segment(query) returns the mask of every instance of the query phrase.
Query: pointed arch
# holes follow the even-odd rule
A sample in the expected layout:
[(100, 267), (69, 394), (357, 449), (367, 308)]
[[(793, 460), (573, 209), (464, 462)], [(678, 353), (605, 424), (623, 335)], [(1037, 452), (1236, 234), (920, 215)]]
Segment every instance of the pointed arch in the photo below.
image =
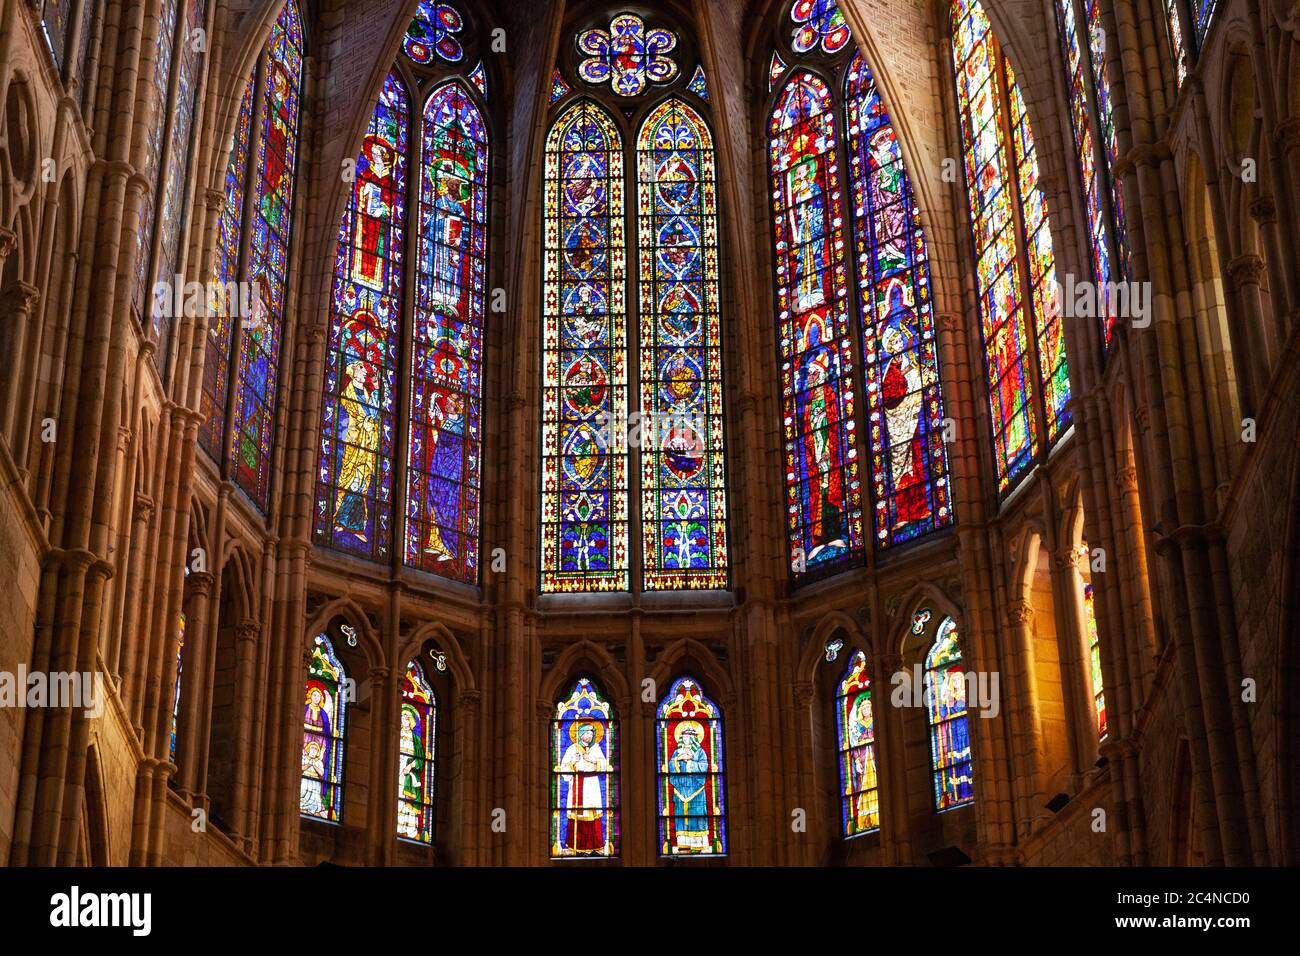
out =
[(688, 674), (676, 680), (661, 699), (656, 716), (656, 740), (660, 855), (668, 857), (723, 856), (727, 851), (727, 832), (722, 717), (721, 709), (705, 695), (697, 680)]
[(619, 776), (619, 724), (614, 706), (590, 677), (580, 676), (556, 703), (551, 726), (551, 806), (550, 854), (555, 859), (582, 857), (617, 857), (620, 851)]
[(416, 278), (406, 500), (405, 563), (468, 584), (478, 584), (483, 341), (488, 209), (489, 138), (486, 123), (466, 85), (457, 78), (432, 89), (423, 109), (417, 229), (420, 237)]
[(952, 47), (976, 269), (999, 493), (1009, 492), (1070, 425), (1070, 381), (1059, 311), (1052, 303), (1056, 285), (1055, 262), (1046, 201), (1040, 189), (1035, 139), (1016, 77), (978, 0), (951, 0)]
[(725, 588), (728, 581), (727, 515), (716, 185), (712, 133), (693, 107), (675, 96), (660, 103), (645, 118), (637, 138), (640, 316), (639, 356), (642, 427), (649, 430), (649, 448), (643, 441), (641, 531), (645, 589)]
[(876, 739), (871, 682), (866, 654), (860, 648), (851, 654), (836, 688), (835, 707), (840, 776), (840, 795), (842, 834), (846, 839), (874, 831), (880, 827), (879, 784), (876, 759)]
[(541, 591), (627, 590), (629, 586), (628, 533), (628, 449), (625, 429), (601, 427), (601, 422), (624, 422), (628, 410), (627, 353), (628, 333), (625, 309), (624, 177), (622, 136), (608, 111), (584, 97), (556, 118), (546, 139), (542, 376)]

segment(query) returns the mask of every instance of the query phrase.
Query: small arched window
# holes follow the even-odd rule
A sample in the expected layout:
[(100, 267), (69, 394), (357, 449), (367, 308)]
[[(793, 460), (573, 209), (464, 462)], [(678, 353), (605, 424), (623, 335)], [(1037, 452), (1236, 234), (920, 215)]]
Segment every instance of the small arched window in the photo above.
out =
[(399, 837), (427, 844), (432, 843), (435, 817), (435, 771), (437, 716), (437, 698), (418, 661), (413, 660), (408, 663), (403, 677), (399, 720), (397, 832)]
[(660, 851), (662, 856), (717, 856), (727, 852), (722, 722), (720, 708), (705, 696), (695, 678), (685, 676), (676, 680), (659, 704), (656, 733)]
[(619, 743), (618, 725), (612, 706), (590, 679), (581, 677), (556, 705), (551, 733), (551, 857), (557, 859), (587, 857), (615, 857), (619, 855)]
[(929, 717), (935, 809), (941, 811), (969, 804), (974, 800), (972, 761), (968, 722), (966, 673), (963, 666), (958, 631), (953, 618), (945, 618), (937, 628), (935, 640), (926, 657), (924, 674), (926, 703)]
[(347, 673), (327, 636), (319, 633), (313, 640), (305, 692), (300, 794), (300, 812), (303, 816), (334, 823), (340, 822), (342, 813), (347, 701), (342, 690)]
[(880, 824), (879, 797), (871, 684), (868, 676), (866, 655), (859, 649), (850, 658), (844, 676), (838, 685), (835, 705), (840, 766), (841, 802), (843, 835), (847, 838), (877, 830)]

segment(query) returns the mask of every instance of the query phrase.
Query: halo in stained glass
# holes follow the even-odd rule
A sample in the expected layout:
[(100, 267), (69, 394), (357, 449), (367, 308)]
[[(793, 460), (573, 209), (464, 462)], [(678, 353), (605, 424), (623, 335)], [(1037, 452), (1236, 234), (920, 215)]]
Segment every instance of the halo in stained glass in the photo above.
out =
[(404, 37), (403, 49), (413, 62), (426, 66), (437, 57), (451, 64), (459, 63), (465, 54), (458, 35), (464, 27), (464, 21), (460, 13), (453, 7), (444, 3), (436, 3), (430, 0), (421, 1)]
[(791, 9), (790, 16), (795, 25), (792, 34), (792, 46), (796, 52), (806, 53), (819, 46), (824, 53), (831, 54), (841, 51), (850, 38), (850, 29), (836, 0), (797, 0)]
[(610, 703), (590, 679), (585, 677), (577, 680), (565, 698), (556, 704), (551, 730), (551, 858), (617, 857), (619, 853), (619, 728)]
[(336, 823), (341, 820), (344, 758), (345, 752), (347, 696), (342, 692), (347, 673), (327, 636), (319, 633), (313, 640), (309, 661), (304, 701), (303, 742), (301, 754), (300, 813), (305, 816)]
[(621, 96), (636, 96), (644, 92), (648, 85), (667, 83), (677, 76), (678, 66), (670, 54), (677, 46), (677, 37), (672, 31), (664, 28), (647, 29), (643, 20), (635, 14), (623, 14), (612, 18), (608, 29), (593, 28), (581, 32), (577, 39), (578, 50), (586, 56), (578, 65), (578, 74), (585, 82), (595, 85), (609, 83), (612, 92)]
[(705, 695), (695, 678), (684, 676), (676, 680), (659, 704), (656, 723), (656, 740), (660, 855), (676, 857), (719, 856), (727, 853), (726, 808), (724, 777), (722, 717), (719, 707)]
[(935, 809), (941, 811), (968, 804), (974, 800), (972, 762), (967, 709), (966, 678), (956, 624), (951, 618), (945, 618), (937, 628), (935, 641), (927, 654), (924, 673), (925, 699), (929, 717)]
[(851, 657), (837, 689), (835, 704), (838, 749), (840, 761), (841, 805), (842, 834), (847, 838), (873, 831), (880, 826), (879, 789), (876, 760), (876, 736), (873, 712), (871, 683), (867, 673), (867, 661), (864, 653), (858, 649)]

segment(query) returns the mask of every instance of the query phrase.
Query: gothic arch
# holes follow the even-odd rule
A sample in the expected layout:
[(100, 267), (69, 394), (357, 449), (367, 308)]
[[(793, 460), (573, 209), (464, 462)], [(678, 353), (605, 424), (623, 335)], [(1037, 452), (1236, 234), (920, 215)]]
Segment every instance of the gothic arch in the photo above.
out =
[(348, 596), (340, 596), (329, 601), (311, 617), (301, 636), (301, 645), (305, 652), (317, 635), (323, 632), (336, 619), (341, 618), (357, 631), (358, 645), (362, 652), (368, 669), (387, 666), (383, 646), (377, 631), (370, 623), (369, 617), (356, 601)]
[(819, 618), (813, 627), (801, 653), (797, 670), (798, 680), (816, 682), (825, 654), (825, 645), (837, 632), (841, 632), (847, 637), (846, 646), (840, 653), (844, 654), (851, 647), (861, 648), (870, 658), (876, 650), (870, 632), (864, 632), (855, 619), (843, 610), (832, 610)]
[[(898, 605), (903, 612), (896, 615), (889, 626), (884, 647), (887, 653), (900, 653), (906, 665), (914, 654), (916, 641), (910, 640), (913, 617), (927, 605), (935, 612), (932, 620), (936, 623), (946, 617), (952, 618), (958, 629), (964, 655), (969, 655), (971, 649), (965, 632), (964, 615), (959, 606), (935, 582), (923, 581), (911, 586)], [(934, 630), (927, 621), (926, 629), (927, 633)], [(927, 643), (921, 652), (922, 658), (929, 645)]]
[(104, 781), (99, 755), (99, 742), (97, 737), (87, 748), (82, 813), (82, 838), (85, 844), (83, 849), (87, 864), (96, 867), (109, 866), (112, 860)]
[(649, 676), (654, 680), (656, 689), (656, 703), (677, 677), (689, 672), (695, 675), (704, 686), (705, 692), (722, 706), (724, 720), (728, 719), (728, 714), (736, 705), (736, 693), (726, 669), (718, 661), (715, 655), (704, 644), (693, 638), (682, 638), (670, 642), (651, 668)]
[(401, 645), (394, 666), (401, 666), (418, 655), (424, 644), (431, 639), (436, 640), (440, 650), (446, 653), (448, 666), (451, 671), (457, 693), (462, 694), (474, 692), (477, 688), (474, 674), (454, 633), (444, 623), (431, 621), (419, 625)]
[(631, 704), (632, 698), (627, 681), (619, 667), (605, 648), (589, 640), (582, 640), (568, 646), (556, 659), (542, 680), (539, 690), (539, 700), (553, 708), (554, 703), (574, 681), (585, 672), (590, 672), (600, 683), (603, 690), (620, 711)]

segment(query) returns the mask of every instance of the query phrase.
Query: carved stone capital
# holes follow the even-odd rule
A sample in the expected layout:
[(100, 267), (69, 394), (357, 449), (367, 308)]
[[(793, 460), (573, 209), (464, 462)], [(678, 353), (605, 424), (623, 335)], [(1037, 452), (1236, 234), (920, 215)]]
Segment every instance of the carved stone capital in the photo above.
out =
[(1229, 261), (1227, 265), (1228, 271), (1235, 286), (1239, 287), (1247, 285), (1259, 285), (1266, 268), (1264, 260), (1259, 256), (1247, 253), (1239, 256)]
[(154, 512), (155, 505), (152, 497), (144, 494), (137, 494), (134, 501), (134, 508), (133, 513), (136, 520), (142, 521), (146, 525), (150, 523)]
[(1278, 124), (1275, 134), (1278, 143), (1288, 152), (1300, 148), (1300, 117), (1291, 117)]
[(8, 285), (0, 295), (0, 315), (12, 315), (29, 313), (39, 300), (41, 291), (35, 286), (20, 280), (16, 280)]
[(1075, 570), (1079, 570), (1082, 558), (1082, 554), (1078, 549), (1072, 548), (1067, 548), (1056, 553), (1053, 557), (1053, 561), (1056, 568), (1062, 571)]
[(254, 620), (244, 620), (235, 626), (235, 637), (237, 641), (244, 642), (255, 642), (261, 633), (261, 622)]
[(477, 712), (481, 704), (481, 692), (478, 690), (469, 690), (461, 693), (457, 700), (457, 707), (463, 709), (468, 709)]
[(793, 689), (795, 704), (797, 708), (806, 708), (810, 706), (813, 698), (814, 688), (812, 683), (808, 681), (795, 682)]
[(1130, 465), (1119, 469), (1116, 474), (1116, 486), (1122, 492), (1128, 492), (1136, 490), (1137, 486), (1137, 472), (1134, 466)]
[(214, 575), (209, 572), (192, 572), (185, 577), (185, 589), (186, 597), (206, 598), (210, 595), (214, 580)]
[(1251, 216), (1260, 224), (1276, 222), (1276, 205), (1272, 196), (1268, 195), (1261, 195), (1250, 202), (1249, 209)]
[(226, 199), (224, 191), (212, 188), (204, 190), (204, 199), (206, 208), (211, 211), (220, 211), (224, 209)]
[(1021, 600), (1013, 603), (1007, 608), (1006, 615), (1008, 624), (1014, 627), (1025, 625), (1032, 621), (1034, 614), (1033, 606), (1029, 602)]
[(12, 253), (16, 250), (18, 241), (17, 235), (15, 231), (6, 227), (0, 227), (0, 262), (3, 262)]

